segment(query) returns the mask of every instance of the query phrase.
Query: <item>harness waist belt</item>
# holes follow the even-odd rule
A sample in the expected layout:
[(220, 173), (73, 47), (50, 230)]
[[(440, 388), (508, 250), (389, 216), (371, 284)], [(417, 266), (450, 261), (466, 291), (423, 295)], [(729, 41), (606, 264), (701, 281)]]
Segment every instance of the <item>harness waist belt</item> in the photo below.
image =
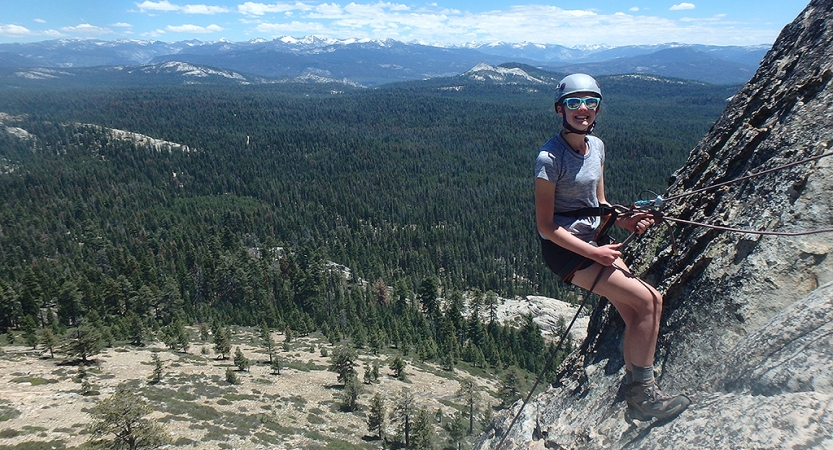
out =
[(554, 213), (561, 216), (572, 217), (581, 217), (604, 216), (613, 214), (616, 212), (614, 208), (610, 206), (606, 205), (601, 205), (597, 207), (588, 207), (582, 208), (575, 210), (563, 212)]

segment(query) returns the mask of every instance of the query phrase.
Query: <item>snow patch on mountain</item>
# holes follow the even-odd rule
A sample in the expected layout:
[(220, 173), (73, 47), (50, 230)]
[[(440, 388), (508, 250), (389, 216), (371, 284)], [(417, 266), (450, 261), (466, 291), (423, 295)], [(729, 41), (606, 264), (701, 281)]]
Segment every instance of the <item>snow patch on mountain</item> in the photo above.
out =
[(71, 75), (71, 73), (63, 71), (45, 68), (32, 68), (34, 69), (23, 71), (15, 72), (15, 76), (28, 79), (35, 80), (41, 80), (54, 79), (58, 78), (63, 75)]
[(306, 74), (296, 77), (290, 80), (296, 82), (311, 83), (330, 84), (328, 83), (343, 84), (349, 86), (360, 88), (364, 86), (359, 83), (353, 81), (345, 78), (339, 80), (324, 76), (319, 75), (312, 73), (306, 73)]
[(216, 70), (204, 67), (200, 67), (185, 63), (179, 62), (169, 62), (158, 66), (162, 69), (170, 69), (188, 76), (205, 77), (213, 75), (238, 80), (245, 80), (245, 77), (235, 72), (230, 71)]
[(541, 79), (532, 76), (522, 69), (518, 68), (507, 68), (481, 63), (462, 75), (478, 81), (486, 81), (488, 80), (500, 82), (510, 82), (516, 77), (528, 81), (536, 83), (547, 84), (547, 82)]

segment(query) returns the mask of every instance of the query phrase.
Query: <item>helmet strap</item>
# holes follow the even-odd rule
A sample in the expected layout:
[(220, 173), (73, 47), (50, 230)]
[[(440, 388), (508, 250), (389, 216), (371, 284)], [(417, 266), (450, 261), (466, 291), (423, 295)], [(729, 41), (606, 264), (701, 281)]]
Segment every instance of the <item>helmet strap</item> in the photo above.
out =
[(592, 134), (594, 129), (596, 125), (596, 120), (585, 130), (581, 130), (569, 124), (566, 118), (566, 112), (562, 111), (562, 125), (564, 129), (567, 134), (576, 134), (587, 135)]

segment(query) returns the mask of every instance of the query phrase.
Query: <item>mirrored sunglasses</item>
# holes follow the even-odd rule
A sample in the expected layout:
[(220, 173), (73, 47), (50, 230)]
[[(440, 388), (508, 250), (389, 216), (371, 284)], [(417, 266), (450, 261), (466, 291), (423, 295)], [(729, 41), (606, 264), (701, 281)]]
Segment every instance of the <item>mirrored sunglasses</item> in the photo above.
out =
[(563, 103), (567, 109), (572, 110), (578, 110), (583, 103), (588, 110), (593, 110), (597, 109), (602, 99), (595, 97), (590, 97), (588, 98), (564, 98)]

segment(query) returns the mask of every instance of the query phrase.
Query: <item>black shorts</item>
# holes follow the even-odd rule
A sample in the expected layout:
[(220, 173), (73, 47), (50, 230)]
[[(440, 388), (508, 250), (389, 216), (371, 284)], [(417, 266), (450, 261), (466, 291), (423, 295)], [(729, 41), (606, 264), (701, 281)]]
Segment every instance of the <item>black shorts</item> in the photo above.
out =
[(553, 272), (558, 275), (563, 282), (571, 284), (572, 275), (575, 271), (584, 269), (593, 265), (594, 261), (590, 259), (559, 246), (551, 241), (541, 238), (542, 254), (547, 267)]

